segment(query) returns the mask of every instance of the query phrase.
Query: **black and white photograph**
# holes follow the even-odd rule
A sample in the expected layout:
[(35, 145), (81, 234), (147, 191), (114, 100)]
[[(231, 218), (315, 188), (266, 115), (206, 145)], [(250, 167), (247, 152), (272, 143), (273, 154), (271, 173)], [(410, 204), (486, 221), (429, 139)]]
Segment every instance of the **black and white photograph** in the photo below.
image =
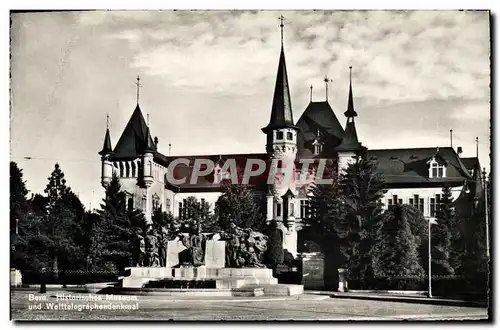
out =
[(375, 321), (491, 321), (493, 236), (492, 223), (492, 34), (494, 14), (486, 8), (449, 10), (304, 10), (159, 10), (10, 10), (9, 52), (10, 268), (10, 321), (336, 321), (352, 322)]

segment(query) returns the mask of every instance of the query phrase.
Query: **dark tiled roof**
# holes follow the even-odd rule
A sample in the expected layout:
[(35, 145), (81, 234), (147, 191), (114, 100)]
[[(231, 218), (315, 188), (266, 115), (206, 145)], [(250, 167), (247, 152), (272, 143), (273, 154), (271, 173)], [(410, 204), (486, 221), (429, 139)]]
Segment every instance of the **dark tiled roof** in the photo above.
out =
[(460, 159), (465, 167), (469, 170), (471, 169), (475, 169), (479, 166), (479, 162), (478, 158), (474, 157), (468, 157), (466, 158), (460, 158)]
[(101, 155), (111, 154), (113, 150), (112, 151), (112, 147), (110, 137), (109, 128), (106, 129), (105, 137), (102, 150), (98, 153)]
[(340, 145), (335, 148), (335, 150), (340, 151), (356, 151), (362, 149), (362, 147), (358, 140), (357, 134), (354, 121), (349, 121), (351, 122), (347, 122), (345, 131), (344, 136)]
[(429, 178), (429, 166), (428, 161), (436, 155), (437, 148), (419, 148), (397, 149), (367, 150), (367, 157), (378, 164), (378, 172), (382, 174), (388, 184), (428, 183), (442, 183), (446, 182), (453, 183), (462, 183), (467, 179), (472, 179), (470, 175), (453, 148), (449, 147), (439, 148), (439, 156), (446, 161), (446, 178)]
[[(177, 179), (187, 178), (186, 183), (176, 186), (167, 183), (166, 186), (174, 191), (185, 192), (221, 191), (223, 187), (219, 184), (214, 184), (214, 172), (207, 175), (199, 177), (193, 184), (190, 180), (193, 169), (195, 159), (208, 159), (221, 166), (229, 159), (234, 159), (237, 167), (239, 171), (243, 171), (244, 168), (248, 159), (260, 159), (267, 162), (270, 156), (266, 153), (258, 154), (229, 154), (223, 155), (171, 156), (165, 156), (158, 153), (155, 156), (155, 160), (165, 166), (167, 166), (175, 159), (183, 158), (189, 160), (189, 167), (184, 164), (179, 164), (175, 166), (173, 174), (174, 178)], [(250, 177), (249, 185), (256, 186), (262, 183), (259, 181), (263, 176)]]
[(262, 130), (267, 133), (270, 129), (284, 127), (295, 127), (293, 119), (291, 100), (288, 81), (284, 51), (282, 46), (280, 57), (273, 99), (271, 115), (269, 124)]
[(137, 105), (118, 142), (114, 150), (114, 158), (122, 158), (135, 157), (143, 153), (147, 143), (150, 143), (154, 148), (154, 143), (150, 136), (147, 135), (148, 128), (141, 111), (139, 105)]
[(339, 144), (344, 134), (344, 131), (328, 102), (324, 101), (322, 102), (310, 102), (298, 121), (297, 124), (300, 130), (297, 139), (299, 153), (304, 149), (309, 150), (312, 154), (312, 143), (317, 137), (317, 133), (319, 129), (321, 140), (326, 148), (335, 146)]

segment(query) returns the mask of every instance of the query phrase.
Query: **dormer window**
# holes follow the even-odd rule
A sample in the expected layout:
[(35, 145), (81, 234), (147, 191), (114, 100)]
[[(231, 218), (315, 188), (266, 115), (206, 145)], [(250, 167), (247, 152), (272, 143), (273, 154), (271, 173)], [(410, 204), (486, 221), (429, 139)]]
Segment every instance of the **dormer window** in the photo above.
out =
[(276, 134), (276, 139), (278, 140), (282, 140), (284, 139), (284, 135), (282, 131), (277, 131)]
[(429, 178), (442, 178), (446, 177), (446, 162), (441, 159), (437, 160), (435, 156), (432, 159), (428, 161), (429, 167)]
[(434, 161), (430, 163), (430, 178), (442, 178), (446, 177), (446, 168), (444, 164), (439, 164), (438, 162)]
[(321, 144), (316, 144), (318, 145), (314, 145), (314, 153), (315, 155), (319, 155), (321, 152)]

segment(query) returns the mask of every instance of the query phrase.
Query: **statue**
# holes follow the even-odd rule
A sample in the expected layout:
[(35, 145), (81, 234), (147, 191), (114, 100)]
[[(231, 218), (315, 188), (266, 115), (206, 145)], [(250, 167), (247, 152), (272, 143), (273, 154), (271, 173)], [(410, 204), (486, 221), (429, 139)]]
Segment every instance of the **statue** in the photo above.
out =
[(136, 251), (136, 258), (137, 264), (136, 262), (136, 267), (143, 267), (145, 263), (146, 257), (146, 245), (145, 238), (143, 235), (137, 234), (139, 242), (138, 251)]
[(148, 231), (147, 238), (147, 243), (148, 241), (146, 254), (147, 256), (147, 266), (152, 267), (158, 267), (160, 266), (160, 262), (158, 254), (158, 246), (157, 239), (152, 230), (151, 229)]
[(191, 264), (191, 265), (196, 267), (200, 266), (204, 264), (204, 246), (206, 239), (204, 235), (200, 233), (201, 229), (199, 224), (195, 226), (192, 234), (188, 236), (184, 236), (182, 239), (182, 243), (185, 245), (188, 250), (188, 258), (187, 263)]
[(162, 267), (166, 267), (167, 256), (167, 252), (168, 236), (169, 232), (166, 228), (162, 228), (158, 236), (159, 236), (157, 242), (158, 240), (159, 245), (158, 246), (158, 251), (160, 266)]
[(221, 238), (226, 240), (226, 267), (265, 267), (262, 263), (264, 255), (267, 249), (267, 236), (263, 235), (262, 233), (256, 232), (249, 228), (242, 230), (232, 223), (228, 231), (229, 232), (221, 233)]

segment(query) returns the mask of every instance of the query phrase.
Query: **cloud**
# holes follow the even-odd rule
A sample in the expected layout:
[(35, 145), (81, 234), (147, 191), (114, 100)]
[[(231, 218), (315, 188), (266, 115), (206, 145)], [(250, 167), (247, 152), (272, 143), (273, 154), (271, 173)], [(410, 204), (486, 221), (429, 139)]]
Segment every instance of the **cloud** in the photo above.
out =
[[(373, 104), (455, 98), (486, 98), (489, 94), (489, 17), (487, 12), (429, 11), (422, 12), (350, 11), (344, 12), (286, 12), (285, 45), (291, 86), (306, 86), (313, 81), (317, 84), (326, 73), (335, 81), (346, 80), (348, 65), (354, 66), (353, 77), (356, 82), (357, 97), (366, 99)], [(259, 84), (274, 80), (279, 43), (278, 12), (259, 11), (255, 12), (186, 12), (121, 12), (83, 16), (80, 21), (87, 24), (106, 21), (112, 37), (127, 40), (137, 53), (132, 65), (148, 74), (162, 76), (169, 85), (205, 89), (209, 92), (229, 91), (233, 94), (247, 94), (259, 89)], [(135, 23), (120, 29), (124, 21)]]

